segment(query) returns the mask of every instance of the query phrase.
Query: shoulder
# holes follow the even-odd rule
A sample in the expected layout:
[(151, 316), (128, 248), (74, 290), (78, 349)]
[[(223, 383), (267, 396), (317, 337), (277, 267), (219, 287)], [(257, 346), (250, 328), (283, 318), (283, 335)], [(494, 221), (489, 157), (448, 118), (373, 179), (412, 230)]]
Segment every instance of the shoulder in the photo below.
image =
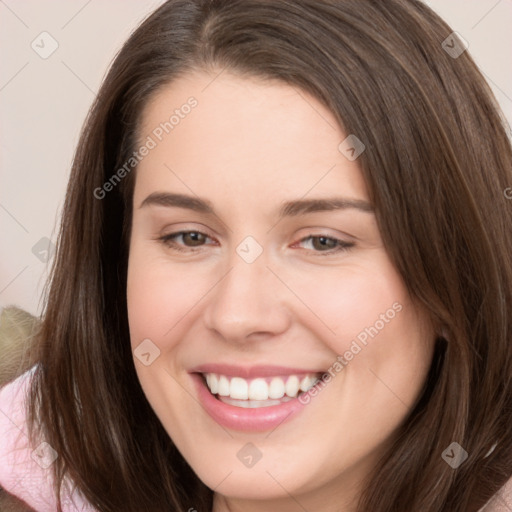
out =
[(479, 512), (508, 512), (512, 511), (512, 477), (493, 497)]
[[(56, 498), (53, 487), (53, 463), (59, 455), (43, 438), (33, 447), (29, 441), (26, 415), (27, 399), (34, 373), (39, 368), (34, 362), (31, 349), (37, 326), (37, 319), (28, 313), (18, 308), (4, 308), (0, 315), (0, 498), (0, 510), (7, 512), (52, 511), (56, 510)], [(86, 511), (91, 512), (95, 510), (74, 490), (69, 482), (65, 480), (62, 497), (64, 512)]]
[[(26, 397), (35, 367), (20, 376), (0, 389), (0, 486), (4, 491), (4, 497), (7, 501), (14, 496), (22, 500), (38, 510), (47, 505), (46, 501), (51, 498), (51, 479), (50, 472), (46, 470), (44, 461), (35, 457), (39, 452), (30, 446), (26, 421)], [(49, 495), (42, 501), (40, 500), (38, 494)]]
[[(36, 510), (41, 512), (46, 511), (53, 511), (57, 509), (56, 496), (54, 490), (53, 464), (58, 457), (58, 453), (42, 438), (35, 446), (31, 446), (28, 434), (26, 415), (27, 395), (37, 366), (35, 366), (0, 389), (0, 504), (9, 503), (11, 508), (5, 507), (0, 509), (15, 512)], [(88, 503), (69, 481), (65, 479), (61, 496), (64, 512), (95, 512), (94, 508)]]
[[(6, 438), (6, 422), (10, 420), (10, 415), (12, 396), (15, 386), (7, 387), (8, 383), (24, 373), (30, 364), (28, 353), (28, 346), (36, 325), (36, 318), (27, 312), (15, 307), (7, 307), (2, 309), (0, 316), (0, 438), (0, 450), (2, 454), (9, 445), (11, 440)], [(8, 470), (5, 466), (3, 455), (0, 459), (0, 472), (4, 476), (0, 476), (0, 511), (5, 512), (35, 512), (23, 501), (9, 493), (2, 487), (2, 483)]]

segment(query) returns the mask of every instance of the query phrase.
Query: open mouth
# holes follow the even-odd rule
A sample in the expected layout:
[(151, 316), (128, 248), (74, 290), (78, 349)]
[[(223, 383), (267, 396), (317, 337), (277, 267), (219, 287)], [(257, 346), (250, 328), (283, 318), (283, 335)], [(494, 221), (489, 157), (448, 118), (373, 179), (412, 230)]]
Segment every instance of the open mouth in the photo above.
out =
[(200, 373), (204, 383), (212, 395), (221, 402), (234, 406), (244, 408), (258, 408), (276, 406), (292, 400), (311, 389), (320, 379), (323, 373), (316, 373), (254, 378), (248, 379), (223, 375), (215, 373)]

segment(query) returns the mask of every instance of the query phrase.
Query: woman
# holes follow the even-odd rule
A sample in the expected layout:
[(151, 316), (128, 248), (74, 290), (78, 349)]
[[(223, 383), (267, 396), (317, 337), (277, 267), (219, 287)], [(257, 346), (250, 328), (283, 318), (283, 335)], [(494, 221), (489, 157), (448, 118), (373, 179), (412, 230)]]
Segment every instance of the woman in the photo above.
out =
[[(73, 165), (47, 303), (34, 349), (38, 363), (1, 396), (15, 408), (21, 390), (28, 390), (28, 430), (32, 448), (12, 442), (37, 473), (39, 467), (62, 500), (63, 510), (242, 511), (278, 510), (467, 512), (508, 506), (505, 485), (512, 476), (511, 401), (512, 259), (511, 209), (504, 192), (512, 181), (511, 147), (495, 100), (459, 38), (429, 8), (417, 1), (170, 1), (161, 7), (131, 36), (113, 63), (86, 122)], [(17, 464), (9, 457), (3, 487), (35, 506), (44, 499), (54, 509), (47, 486), (33, 499), (34, 485), (14, 484)]]

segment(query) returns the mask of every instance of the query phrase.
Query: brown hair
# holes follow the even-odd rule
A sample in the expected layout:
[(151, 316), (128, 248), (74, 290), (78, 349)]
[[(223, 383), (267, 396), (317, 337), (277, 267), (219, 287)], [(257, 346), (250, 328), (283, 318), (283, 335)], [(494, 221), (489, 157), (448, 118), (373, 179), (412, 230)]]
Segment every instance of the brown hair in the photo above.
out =
[[(101, 200), (93, 195), (135, 151), (141, 111), (155, 92), (189, 70), (229, 70), (243, 76), (276, 79), (309, 92), (333, 112), (345, 134), (355, 134), (367, 147), (359, 159), (384, 243), (409, 292), (429, 311), (434, 322), (443, 329), (424, 391), (394, 437), (393, 445), (370, 477), (360, 501), (359, 511), (469, 512), (478, 510), (512, 475), (512, 386), (512, 210), (503, 193), (512, 183), (512, 154), (504, 123), (492, 93), (466, 50), (455, 59), (441, 44), (453, 31), (430, 8), (415, 0), (170, 0), (153, 13), (131, 36), (114, 61), (87, 118), (75, 156), (63, 212), (60, 237), (44, 311), (38, 349), (39, 366), (34, 376), (30, 405), (34, 436), (39, 413), (42, 434), (60, 456), (53, 466), (58, 486), (67, 473), (94, 506), (103, 512), (188, 510), (192, 505), (200, 512), (211, 511), (212, 492), (200, 481), (177, 450), (145, 398), (136, 375), (129, 340), (126, 301), (126, 274), (135, 170)], [(454, 471), (440, 455), (455, 440), (470, 454), (468, 460)]]

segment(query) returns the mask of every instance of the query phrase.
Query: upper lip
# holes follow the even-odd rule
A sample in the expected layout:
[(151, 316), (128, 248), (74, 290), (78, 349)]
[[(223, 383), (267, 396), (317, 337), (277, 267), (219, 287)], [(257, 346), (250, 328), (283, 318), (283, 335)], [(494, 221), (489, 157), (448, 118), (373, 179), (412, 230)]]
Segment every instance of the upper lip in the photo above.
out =
[(291, 367), (268, 365), (261, 365), (245, 366), (217, 363), (210, 363), (197, 366), (189, 370), (190, 373), (214, 373), (226, 376), (237, 377), (248, 379), (260, 377), (267, 377), (285, 375), (316, 374), (323, 373), (325, 370)]

